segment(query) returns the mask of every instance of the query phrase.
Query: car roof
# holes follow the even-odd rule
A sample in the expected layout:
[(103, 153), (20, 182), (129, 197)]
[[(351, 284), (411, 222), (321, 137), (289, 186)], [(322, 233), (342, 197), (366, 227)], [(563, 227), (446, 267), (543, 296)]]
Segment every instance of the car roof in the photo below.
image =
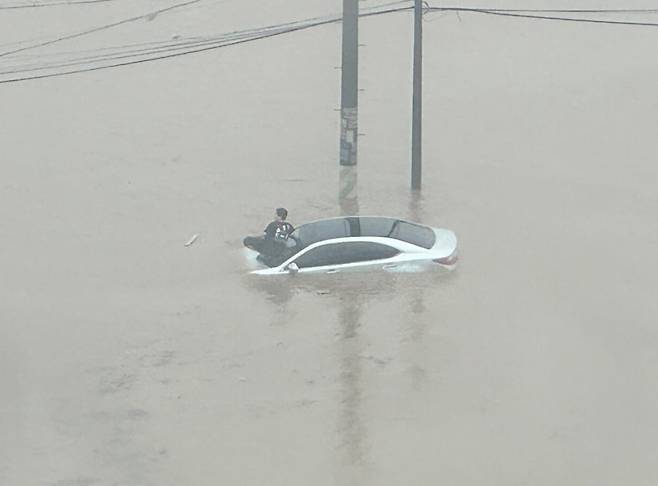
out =
[(305, 248), (315, 243), (340, 238), (374, 237), (394, 239), (405, 242), (428, 249), (434, 245), (435, 235), (432, 228), (403, 220), (398, 218), (371, 216), (348, 216), (346, 217), (337, 217), (324, 219), (301, 225), (292, 234), (298, 242), (300, 249)]

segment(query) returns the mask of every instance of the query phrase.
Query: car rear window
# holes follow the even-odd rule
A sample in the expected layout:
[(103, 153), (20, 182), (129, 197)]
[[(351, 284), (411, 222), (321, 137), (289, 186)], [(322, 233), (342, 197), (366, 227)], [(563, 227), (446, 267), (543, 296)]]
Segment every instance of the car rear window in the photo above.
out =
[(403, 241), (428, 249), (432, 248), (435, 242), (435, 234), (433, 230), (427, 227), (397, 219), (390, 218), (368, 217), (361, 217), (359, 218), (350, 218), (358, 221), (353, 221), (351, 225), (352, 228), (358, 227), (359, 235), (352, 232), (352, 236), (390, 237)]
[(343, 242), (323, 245), (312, 249), (297, 258), (294, 262), (301, 268), (338, 265), (342, 264), (380, 260), (390, 258), (399, 254), (398, 250), (387, 245), (369, 242)]
[(433, 230), (430, 228), (399, 220), (394, 226), (390, 235), (390, 237), (403, 241), (428, 249), (432, 248), (435, 243), (436, 236)]

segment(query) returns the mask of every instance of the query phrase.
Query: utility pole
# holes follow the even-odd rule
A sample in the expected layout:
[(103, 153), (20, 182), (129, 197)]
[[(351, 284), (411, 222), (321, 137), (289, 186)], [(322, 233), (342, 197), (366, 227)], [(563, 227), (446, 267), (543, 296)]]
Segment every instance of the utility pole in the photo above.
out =
[(412, 129), (412, 156), (411, 179), (411, 186), (413, 190), (420, 190), (422, 183), (422, 30), (423, 4), (422, 0), (415, 0), (414, 11), (414, 42), (413, 65), (413, 100)]
[(342, 45), (342, 69), (341, 92), (341, 121), (340, 144), (340, 166), (353, 166), (357, 164), (358, 112), (358, 21), (359, 11), (358, 0), (343, 0)]

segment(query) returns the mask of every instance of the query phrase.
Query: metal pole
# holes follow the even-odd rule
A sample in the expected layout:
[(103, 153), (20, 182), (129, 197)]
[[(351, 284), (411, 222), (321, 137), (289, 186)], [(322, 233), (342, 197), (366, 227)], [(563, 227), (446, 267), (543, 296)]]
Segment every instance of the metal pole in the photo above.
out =
[(413, 65), (413, 98), (412, 133), (412, 155), (411, 186), (413, 190), (420, 190), (422, 183), (422, 18), (423, 14), (422, 7), (422, 0), (415, 0), (414, 13), (414, 42)]
[(357, 147), (358, 129), (357, 125), (358, 105), (358, 17), (359, 13), (358, 0), (343, 0), (342, 47), (341, 111), (340, 154), (340, 164), (344, 166), (357, 165)]

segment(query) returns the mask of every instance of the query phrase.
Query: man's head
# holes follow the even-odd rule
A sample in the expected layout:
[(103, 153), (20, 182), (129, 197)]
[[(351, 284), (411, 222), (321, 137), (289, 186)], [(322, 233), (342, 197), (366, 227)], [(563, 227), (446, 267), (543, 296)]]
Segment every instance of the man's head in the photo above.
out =
[(287, 217), (288, 213), (288, 211), (284, 208), (277, 208), (276, 211), (277, 218), (281, 220), (281, 221), (285, 221)]

